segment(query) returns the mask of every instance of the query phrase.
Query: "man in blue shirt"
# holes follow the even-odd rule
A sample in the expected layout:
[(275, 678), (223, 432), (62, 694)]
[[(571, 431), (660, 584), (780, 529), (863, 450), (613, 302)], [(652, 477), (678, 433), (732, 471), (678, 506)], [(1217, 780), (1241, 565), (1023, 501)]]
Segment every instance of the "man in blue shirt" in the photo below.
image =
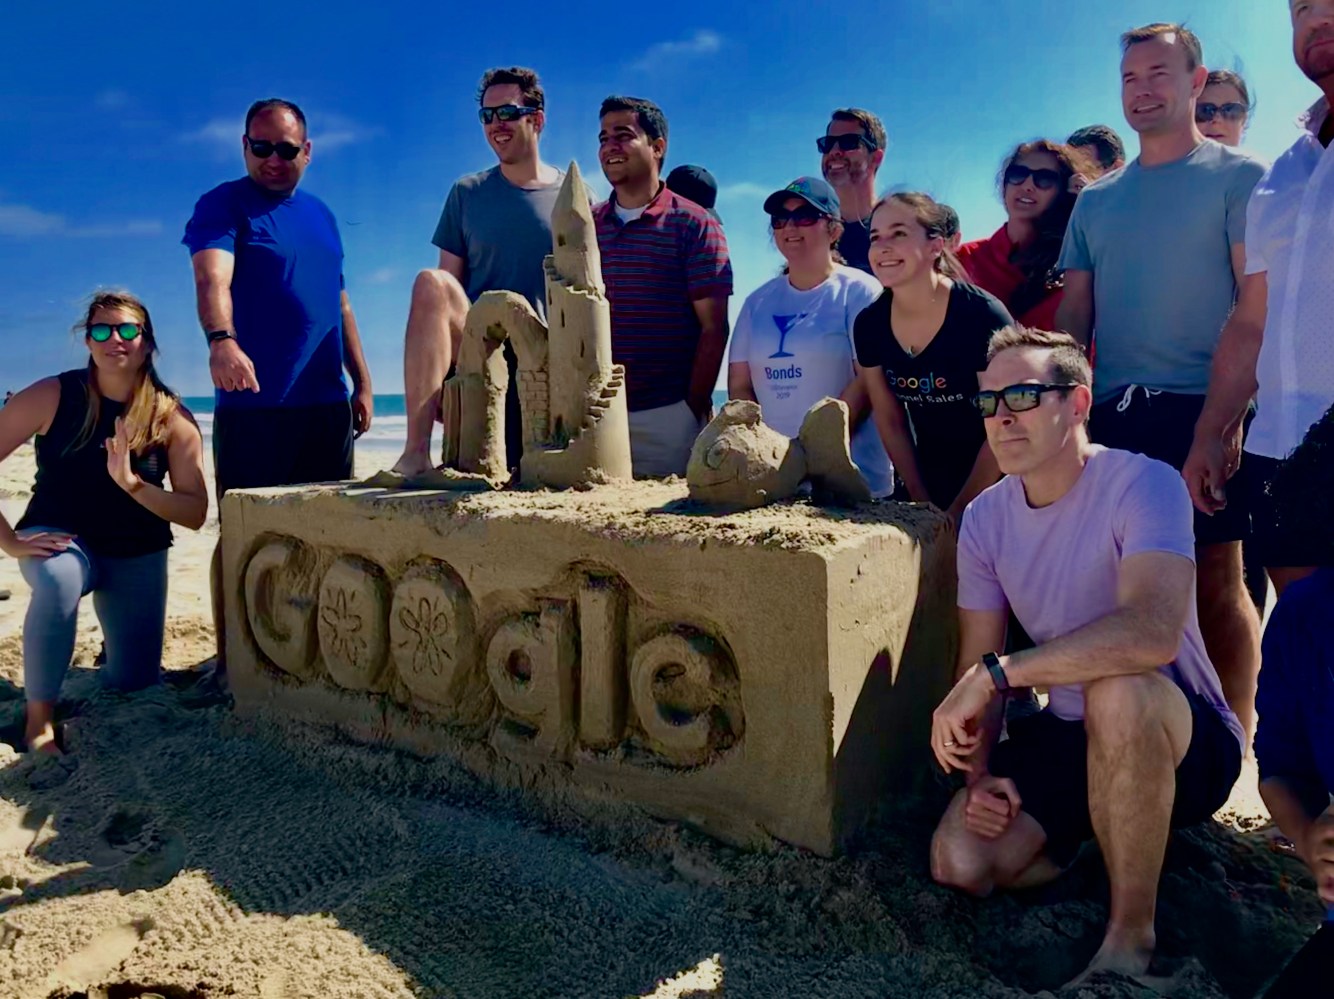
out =
[[(217, 390), (213, 445), (218, 497), (231, 488), (274, 486), (351, 478), (353, 440), (371, 425), (372, 387), (351, 305), (343, 285), (343, 252), (335, 218), (323, 201), (297, 188), (311, 159), (304, 113), (293, 103), (272, 99), (256, 102), (247, 113), (242, 145), (248, 176), (219, 185), (200, 198), (182, 239), (192, 255), (199, 315), (209, 344), (211, 377)], [(345, 366), (352, 378), (351, 406), (342, 373)]]

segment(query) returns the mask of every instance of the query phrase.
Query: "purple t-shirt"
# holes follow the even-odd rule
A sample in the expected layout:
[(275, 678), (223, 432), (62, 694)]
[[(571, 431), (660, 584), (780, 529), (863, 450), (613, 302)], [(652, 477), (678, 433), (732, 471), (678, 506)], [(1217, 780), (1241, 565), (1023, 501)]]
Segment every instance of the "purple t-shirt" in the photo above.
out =
[[(1056, 502), (1043, 508), (1030, 508), (1020, 478), (1010, 475), (979, 495), (968, 507), (962, 519), (958, 549), (958, 606), (969, 611), (1012, 611), (1038, 646), (1096, 621), (1116, 610), (1119, 569), (1122, 559), (1144, 552), (1170, 552), (1194, 561), (1193, 507), (1181, 475), (1166, 464), (1137, 454), (1095, 446), (1074, 488)], [(1175, 661), (1161, 671), (1184, 690), (1195, 692), (1216, 709), (1242, 743), (1242, 727), (1226, 703), (1216, 671), (1207, 656), (1200, 633), (1193, 591), (1186, 625)], [(1048, 708), (1058, 717), (1075, 721), (1084, 717), (1082, 685), (1063, 685), (1050, 688)]]

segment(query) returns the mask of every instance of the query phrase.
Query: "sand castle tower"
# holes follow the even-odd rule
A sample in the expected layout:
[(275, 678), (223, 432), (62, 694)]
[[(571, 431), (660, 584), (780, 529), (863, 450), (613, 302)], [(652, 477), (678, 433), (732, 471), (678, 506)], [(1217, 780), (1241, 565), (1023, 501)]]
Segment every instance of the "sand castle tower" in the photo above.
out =
[(610, 311), (601, 274), (600, 253), (587, 189), (576, 164), (571, 164), (552, 215), (553, 251), (544, 261), (548, 324), (543, 324), (526, 300), (512, 292), (487, 292), (469, 309), (456, 374), (444, 387), (443, 402), (447, 429), (443, 456), (446, 464), (494, 483), (507, 478), (504, 453), (504, 401), (510, 375), (499, 350), (507, 340), (514, 346), (523, 426), (522, 484), (564, 488), (632, 477), (624, 369), (612, 362)]

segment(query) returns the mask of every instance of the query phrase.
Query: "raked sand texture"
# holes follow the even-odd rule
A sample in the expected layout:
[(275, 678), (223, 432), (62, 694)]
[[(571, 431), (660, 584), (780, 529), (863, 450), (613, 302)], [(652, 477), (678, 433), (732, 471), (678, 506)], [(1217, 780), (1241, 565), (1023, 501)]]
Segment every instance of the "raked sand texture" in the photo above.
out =
[(426, 753), (443, 752), (506, 784), (564, 793), (574, 786), (690, 823), (737, 844), (761, 844), (771, 835), (829, 856), (889, 789), (907, 787), (923, 772), (930, 711), (948, 689), (955, 659), (953, 541), (944, 517), (891, 503), (836, 513), (797, 503), (719, 517), (689, 502), (679, 482), (605, 486), (577, 492), (425, 493), (334, 487), (237, 492), (226, 498), (224, 535), (228, 668), (238, 707), (247, 712), (274, 711), (337, 726), (356, 738)]
[[(197, 694), (183, 670), (209, 657), (213, 633), (203, 612), (211, 536), (180, 537), (173, 553), (166, 663), (174, 684), (128, 698), (101, 694), (91, 666), (99, 638), (91, 615), (81, 618), (76, 664), (63, 692), (72, 752), (64, 762), (17, 758), (0, 746), (0, 999), (159, 995), (172, 999), (330, 999), (567, 997), (929, 999), (1050, 995), (1092, 956), (1106, 918), (1106, 886), (1096, 851), (1085, 851), (1063, 883), (1027, 896), (970, 900), (931, 885), (925, 866), (930, 832), (949, 790), (932, 782), (920, 798), (889, 797), (851, 855), (830, 861), (782, 844), (745, 852), (613, 802), (593, 803), (579, 796), (533, 808), (534, 795), (479, 780), (457, 763), (351, 743), (317, 726), (247, 720)], [(1319, 920), (1312, 884), (1299, 865), (1245, 829), (1256, 822), (1253, 767), (1217, 825), (1173, 837), (1158, 911), (1161, 965), (1175, 997), (1251, 997)], [(0, 725), (21, 717), (21, 622), (28, 596), (12, 559), (0, 558), (0, 585), (15, 591), (0, 607)], [(20, 513), (33, 480), (30, 448), (0, 465), (0, 503), (8, 516)], [(1061, 998), (1146, 997), (1145, 989), (1124, 980), (1106, 979)], [(358, 454), (358, 475), (376, 471)]]

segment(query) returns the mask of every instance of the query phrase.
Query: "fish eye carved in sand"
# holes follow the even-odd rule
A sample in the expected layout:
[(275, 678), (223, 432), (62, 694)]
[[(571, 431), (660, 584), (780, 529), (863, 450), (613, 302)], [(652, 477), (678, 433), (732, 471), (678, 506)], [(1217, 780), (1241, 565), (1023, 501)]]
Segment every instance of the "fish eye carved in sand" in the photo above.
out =
[(556, 593), (536, 595), (528, 607), (505, 610), (480, 629), (478, 609), (457, 571), (435, 559), (418, 559), (392, 580), (386, 569), (364, 558), (320, 550), (291, 538), (268, 538), (252, 556), (244, 573), (244, 603), (252, 637), (266, 661), (300, 682), (325, 681), (344, 691), (388, 695), (401, 704), (422, 708), (452, 724), (490, 724), (492, 746), (508, 757), (568, 760), (587, 753), (614, 752), (622, 759), (690, 767), (702, 766), (739, 742), (745, 728), (737, 669), (724, 643), (695, 626), (665, 621), (651, 609), (637, 605), (632, 628), (632, 593), (622, 580), (603, 571), (576, 571)]

